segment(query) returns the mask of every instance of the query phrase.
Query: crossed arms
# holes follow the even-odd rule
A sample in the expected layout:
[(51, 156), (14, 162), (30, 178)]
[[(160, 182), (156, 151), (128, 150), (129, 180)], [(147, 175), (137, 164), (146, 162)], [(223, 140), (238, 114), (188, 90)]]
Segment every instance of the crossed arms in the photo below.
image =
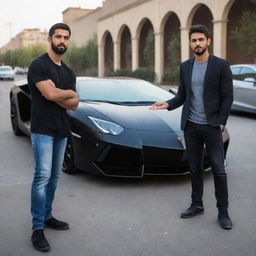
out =
[(70, 89), (66, 90), (60, 89), (55, 87), (55, 85), (52, 80), (48, 79), (50, 80), (41, 81), (35, 84), (40, 92), (41, 92), (42, 96), (46, 98), (46, 99), (54, 102), (60, 106), (66, 109), (70, 110), (74, 110), (77, 108), (79, 101), (77, 93)]

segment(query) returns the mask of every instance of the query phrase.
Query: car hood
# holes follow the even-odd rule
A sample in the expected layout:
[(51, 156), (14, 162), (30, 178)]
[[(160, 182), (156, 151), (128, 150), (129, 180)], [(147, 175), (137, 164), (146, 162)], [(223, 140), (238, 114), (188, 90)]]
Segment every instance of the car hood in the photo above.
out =
[(94, 116), (100, 118), (107, 120), (112, 121), (128, 129), (132, 129), (150, 131), (166, 132), (175, 131), (180, 131), (180, 126), (181, 108), (172, 111), (164, 110), (154, 110), (156, 111), (149, 110), (149, 106), (132, 106), (118, 105), (107, 103), (92, 103), (80, 103), (80, 106), (85, 104), (88, 107), (92, 108), (98, 113), (100, 113), (104, 116)]

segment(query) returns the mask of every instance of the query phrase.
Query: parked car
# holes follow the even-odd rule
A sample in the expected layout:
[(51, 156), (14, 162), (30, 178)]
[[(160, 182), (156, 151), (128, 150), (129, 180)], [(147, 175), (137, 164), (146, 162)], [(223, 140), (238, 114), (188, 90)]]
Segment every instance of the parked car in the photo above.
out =
[[(106, 176), (129, 177), (142, 177), (146, 175), (168, 175), (188, 173), (189, 169), (183, 136), (180, 126), (181, 108), (172, 111), (162, 110), (155, 111), (149, 110), (150, 105), (157, 101), (164, 101), (172, 98), (174, 94), (148, 82), (136, 79), (95, 78), (77, 77), (77, 90), (80, 100), (77, 110), (68, 112), (71, 125), (71, 135), (67, 142), (63, 171), (67, 173), (74, 173), (78, 170)], [(15, 83), (10, 93), (11, 117), (12, 126), (14, 134), (19, 135), (23, 133), (30, 135), (30, 92), (26, 81)], [(229, 143), (229, 135), (226, 128), (223, 134), (223, 146), (226, 155)], [(205, 150), (203, 164), (205, 169), (209, 169), (209, 161)]]
[(24, 68), (16, 66), (14, 69), (15, 74), (26, 74), (27, 72), (28, 71)]
[(232, 110), (236, 110), (254, 113), (256, 113), (256, 64), (240, 64), (236, 65), (231, 65), (231, 69), (233, 76), (234, 99), (234, 101), (232, 105)]
[(11, 66), (0, 66), (0, 79), (5, 79), (14, 80), (14, 71)]

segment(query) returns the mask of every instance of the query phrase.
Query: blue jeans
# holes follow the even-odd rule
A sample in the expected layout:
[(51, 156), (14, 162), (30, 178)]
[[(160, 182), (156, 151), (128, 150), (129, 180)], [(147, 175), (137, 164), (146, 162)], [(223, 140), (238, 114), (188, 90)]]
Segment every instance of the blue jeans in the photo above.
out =
[(31, 136), (32, 147), (34, 156), (35, 164), (35, 170), (34, 177), (32, 185), (31, 194), (31, 213), (33, 218), (32, 221), (32, 230), (43, 229), (45, 221), (46, 220), (52, 217), (51, 210), (58, 179), (59, 178), (62, 167), (64, 156), (66, 146), (67, 138), (58, 138), (45, 135), (32, 133)]

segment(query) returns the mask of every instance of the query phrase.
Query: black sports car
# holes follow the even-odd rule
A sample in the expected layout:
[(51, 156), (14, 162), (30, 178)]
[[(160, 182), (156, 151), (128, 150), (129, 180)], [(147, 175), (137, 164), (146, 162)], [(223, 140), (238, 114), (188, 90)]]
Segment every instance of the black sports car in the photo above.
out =
[[(174, 94), (142, 80), (119, 78), (118, 79), (77, 77), (77, 90), (80, 100), (79, 106), (76, 111), (68, 111), (71, 125), (71, 134), (67, 145), (63, 167), (63, 171), (67, 173), (74, 173), (78, 170), (106, 176), (131, 177), (142, 177), (146, 175), (162, 175), (185, 174), (189, 169), (182, 131), (180, 129), (181, 108), (171, 111), (164, 110), (152, 111), (148, 107), (156, 101), (164, 101), (172, 98)], [(17, 83), (11, 90), (10, 94), (12, 127), (15, 135), (30, 134), (30, 92), (27, 83), (23, 81)], [(229, 135), (226, 129), (223, 134), (223, 146), (226, 154), (229, 142)], [(206, 152), (204, 152), (204, 169), (210, 168)]]

